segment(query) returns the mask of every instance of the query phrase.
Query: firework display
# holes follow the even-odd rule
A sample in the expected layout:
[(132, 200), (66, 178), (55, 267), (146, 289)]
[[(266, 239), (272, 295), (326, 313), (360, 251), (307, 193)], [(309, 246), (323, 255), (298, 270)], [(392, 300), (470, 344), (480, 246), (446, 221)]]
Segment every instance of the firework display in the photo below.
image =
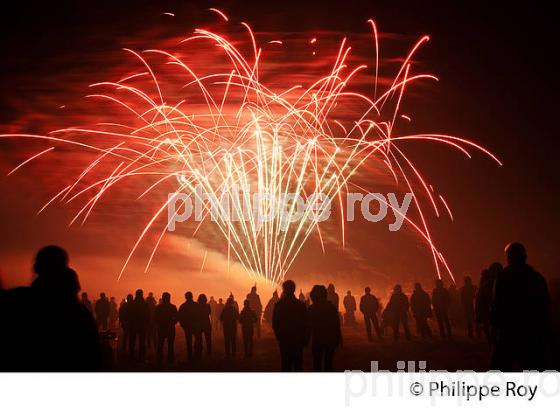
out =
[[(298, 84), (297, 72), (283, 74), (284, 87), (280, 88), (266, 69), (266, 48), (282, 46), (281, 39), (260, 44), (259, 35), (243, 22), (244, 37), (234, 41), (222, 34), (199, 28), (179, 45), (190, 52), (178, 53), (155, 48), (141, 52), (125, 50), (136, 61), (125, 78), (91, 84), (95, 91), (87, 97), (111, 103), (100, 105), (95, 115), (105, 120), (92, 125), (58, 129), (46, 135), (22, 134), (1, 135), (1, 139), (16, 138), (22, 144), (37, 139), (47, 144), (69, 144), (77, 149), (93, 151), (98, 156), (68, 185), (63, 187), (41, 210), (60, 202), (82, 201), (81, 207), (70, 222), (85, 222), (107, 191), (130, 179), (141, 180), (144, 191), (130, 201), (141, 201), (158, 190), (167, 196), (146, 224), (124, 263), (119, 277), (148, 233), (156, 234), (157, 239), (146, 265), (147, 269), (171, 223), (156, 226), (156, 222), (166, 219), (171, 203), (177, 194), (189, 195), (202, 203), (195, 231), (212, 222), (223, 238), (228, 256), (241, 264), (249, 275), (277, 283), (283, 279), (311, 236), (315, 236), (324, 248), (321, 223), (313, 215), (317, 210), (310, 206), (300, 213), (293, 198), (312, 199), (320, 196), (333, 202), (342, 246), (345, 242), (345, 195), (354, 190), (370, 192), (376, 181), (365, 184), (356, 175), (367, 171), (366, 164), (381, 167), (411, 194), (416, 216), (404, 215), (407, 227), (415, 231), (431, 251), (436, 272), (452, 276), (452, 271), (432, 239), (426, 213), (440, 214), (440, 208), (452, 214), (442, 196), (434, 194), (434, 190), (407, 153), (413, 142), (444, 144), (470, 157), (470, 150), (478, 150), (500, 164), (498, 159), (484, 147), (465, 138), (435, 133), (401, 134), (396, 131), (398, 122), (411, 119), (399, 110), (409, 88), (418, 82), (437, 80), (432, 74), (416, 73), (412, 57), (430, 39), (425, 35), (414, 44), (390, 82), (381, 82), (381, 49), (377, 25), (369, 19), (374, 60), (356, 63), (346, 39), (341, 40), (335, 60), (322, 63), (324, 74), (309, 85)], [(197, 64), (198, 53), (217, 53), (228, 68), (216, 70)], [(54, 146), (48, 146), (15, 168), (12, 172), (37, 159), (57, 155)], [(369, 92), (358, 92), (352, 85), (360, 75), (370, 82)], [(245, 197), (237, 192), (239, 187), (258, 195), (248, 207)], [(232, 25), (225, 13), (212, 8), (219, 18)], [(103, 146), (90, 142), (91, 138), (107, 141)], [(177, 208), (176, 214), (186, 210)]]

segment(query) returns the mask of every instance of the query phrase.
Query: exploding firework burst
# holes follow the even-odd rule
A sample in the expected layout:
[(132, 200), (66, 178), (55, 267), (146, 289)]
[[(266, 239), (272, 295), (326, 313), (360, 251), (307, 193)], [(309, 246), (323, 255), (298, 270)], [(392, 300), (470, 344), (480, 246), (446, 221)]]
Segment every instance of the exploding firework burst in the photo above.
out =
[[(202, 74), (182, 55), (158, 49), (140, 53), (130, 50), (141, 69), (117, 81), (92, 84), (99, 91), (89, 97), (108, 101), (118, 110), (126, 111), (128, 120), (121, 122), (103, 122), (93, 126), (58, 129), (47, 135), (18, 134), (1, 136), (39, 139), (56, 145), (61, 142), (97, 152), (97, 156), (72, 183), (60, 190), (40, 211), (57, 201), (68, 202), (83, 198), (83, 204), (71, 222), (86, 220), (104, 194), (127, 179), (136, 178), (147, 182), (139, 199), (173, 184), (172, 192), (200, 196), (197, 186), (203, 188), (205, 198), (197, 198), (205, 204), (202, 220), (197, 222), (196, 233), (202, 225), (212, 222), (227, 243), (227, 254), (243, 265), (248, 274), (276, 283), (285, 276), (310, 236), (316, 235), (323, 245), (321, 225), (305, 215), (292, 223), (291, 217), (296, 210), (293, 203), (281, 210), (282, 200), (259, 201), (256, 207), (241, 208), (234, 186), (243, 186), (271, 199), (290, 193), (306, 199), (318, 194), (337, 199), (339, 212), (344, 215), (342, 196), (357, 182), (353, 178), (371, 162), (383, 167), (412, 194), (418, 218), (405, 217), (409, 227), (419, 234), (431, 251), (437, 273), (453, 274), (433, 241), (420, 197), (424, 195), (437, 215), (439, 202), (450, 212), (442, 197), (435, 197), (428, 183), (403, 148), (402, 142), (411, 140), (443, 143), (469, 156), (469, 149), (478, 149), (499, 163), (493, 154), (478, 144), (456, 136), (436, 134), (395, 135), (395, 126), (400, 118), (409, 119), (399, 110), (408, 86), (418, 81), (437, 79), (431, 74), (413, 74), (412, 57), (429, 38), (423, 37), (417, 41), (388, 85), (381, 87), (379, 42), (376, 24), (370, 20), (375, 58), (370, 69), (374, 72), (371, 93), (358, 93), (350, 88), (355, 77), (368, 68), (366, 64), (350, 65), (350, 48), (344, 38), (341, 43), (336, 57), (324, 75), (308, 86), (289, 84), (280, 90), (263, 80), (263, 49), (249, 26), (243, 22), (247, 41), (241, 46), (212, 31), (197, 29), (193, 35), (183, 40), (185, 46), (198, 42), (202, 51), (219, 49), (229, 68), (214, 72), (207, 66)], [(119, 277), (148, 233), (156, 229), (156, 222), (167, 215), (170, 196), (150, 218), (128, 256)], [(180, 84), (181, 101), (171, 104), (162, 82)], [(112, 146), (101, 148), (75, 135), (113, 140)], [(147, 269), (169, 225), (155, 232), (157, 239), (146, 265)], [(27, 159), (13, 170), (53, 151), (52, 146)], [(165, 64), (167, 75), (160, 74), (153, 63), (154, 59)], [(110, 164), (111, 172), (107, 175), (98, 171), (102, 164)], [(344, 245), (345, 225), (341, 216), (341, 238)], [(230, 217), (248, 211), (248, 219)], [(219, 204), (219, 212), (213, 212), (209, 204)], [(259, 221), (254, 214), (273, 216)], [(226, 21), (230, 21), (223, 12), (213, 9)], [(279, 45), (282, 41), (274, 40), (266, 44)], [(341, 107), (350, 105), (354, 109), (342, 111)], [(104, 113), (108, 117), (118, 117), (111, 112)], [(242, 52), (248, 45), (251, 52)]]

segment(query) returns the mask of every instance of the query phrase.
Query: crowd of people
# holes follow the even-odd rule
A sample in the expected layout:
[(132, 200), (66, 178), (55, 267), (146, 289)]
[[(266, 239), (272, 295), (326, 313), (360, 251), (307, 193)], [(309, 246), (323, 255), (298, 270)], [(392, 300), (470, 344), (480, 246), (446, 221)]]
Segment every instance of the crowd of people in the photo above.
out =
[[(342, 344), (342, 326), (358, 326), (356, 312), (362, 313), (365, 335), (370, 342), (384, 339), (388, 330), (392, 330), (392, 338), (398, 341), (402, 333), (407, 341), (412, 338), (409, 322), (413, 317), (418, 338), (429, 339), (433, 337), (429, 321), (434, 318), (441, 339), (452, 338), (457, 317), (461, 317), (468, 337), (485, 335), (492, 353), (490, 368), (502, 370), (545, 370), (547, 366), (547, 350), (552, 337), (550, 323), (550, 297), (544, 277), (526, 263), (527, 255), (523, 245), (514, 242), (506, 247), (507, 267), (495, 262), (482, 272), (478, 286), (467, 276), (458, 290), (454, 285), (446, 287), (441, 279), (437, 279), (431, 295), (417, 282), (409, 298), (400, 284), (395, 285), (386, 305), (367, 286), (358, 303), (349, 290), (343, 299), (343, 313), (334, 285), (315, 285), (307, 295), (301, 290), (296, 298), (296, 285), (291, 279), (283, 282), (281, 296), (275, 291), (264, 307), (255, 285), (243, 300), (241, 309), (232, 293), (225, 300), (200, 294), (196, 297), (188, 290), (184, 295), (184, 301), (177, 309), (169, 292), (164, 292), (158, 301), (151, 291), (146, 297), (141, 288), (118, 303), (115, 298), (102, 293), (92, 302), (84, 291), (78, 299), (80, 286), (77, 274), (68, 265), (68, 255), (64, 249), (54, 246), (47, 246), (38, 252), (34, 266), (37, 277), (31, 286), (0, 291), (0, 325), (11, 335), (0, 339), (0, 369), (5, 370), (100, 370), (110, 368), (110, 361), (104, 360), (103, 340), (110, 339), (118, 340), (118, 350), (132, 362), (145, 362), (147, 348), (153, 349), (158, 364), (175, 362), (175, 340), (177, 324), (184, 333), (186, 345), (186, 361), (195, 362), (214, 354), (213, 336), (218, 330), (223, 338), (223, 351), (227, 359), (237, 355), (238, 328), (243, 342), (243, 358), (252, 359), (256, 339), (260, 338), (262, 322), (273, 331), (279, 345), (281, 370), (286, 371), (302, 371), (305, 347), (310, 346), (314, 371), (332, 371), (336, 351)], [(520, 331), (521, 321), (525, 328)]]

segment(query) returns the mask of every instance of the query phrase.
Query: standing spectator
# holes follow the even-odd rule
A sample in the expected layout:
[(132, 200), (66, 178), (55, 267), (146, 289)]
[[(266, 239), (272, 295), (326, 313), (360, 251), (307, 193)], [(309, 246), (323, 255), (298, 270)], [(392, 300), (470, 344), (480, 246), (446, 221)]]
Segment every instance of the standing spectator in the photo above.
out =
[(332, 371), (335, 350), (339, 346), (342, 339), (341, 334), (339, 315), (334, 306), (327, 299), (327, 291), (323, 285), (315, 285), (310, 293), (310, 297), (312, 302), (308, 312), (308, 319), (309, 329), (313, 359), (313, 366), (315, 371)]
[(114, 331), (116, 331), (117, 327), (118, 313), (118, 307), (116, 302), (115, 297), (111, 297), (109, 303), (109, 319), (108, 326), (109, 330)]
[(430, 297), (428, 293), (424, 291), (420, 283), (416, 283), (415, 288), (410, 301), (412, 313), (416, 322), (418, 332), (422, 338), (432, 338), (432, 333), (428, 322), (428, 318), (432, 317), (432, 313)]
[(456, 287), (455, 283), (451, 283), (448, 288), (449, 300), (449, 306), (448, 315), (451, 323), (456, 327), (463, 323), (464, 318), (461, 303), (460, 291)]
[(441, 338), (451, 337), (451, 326), (449, 318), (450, 299), (449, 292), (444, 288), (442, 279), (438, 279), (436, 282), (436, 286), (432, 293), (432, 303)]
[(210, 307), (211, 316), (210, 314), (211, 321), (211, 325), (212, 329), (216, 329), (216, 322), (219, 322), (219, 316), (217, 316), (217, 303), (212, 295), (208, 303)]
[(305, 303), (307, 307), (307, 304), (308, 306), (307, 299), (304, 294), (302, 290), (300, 288), (300, 292), (298, 296), (298, 300), (299, 300), (304, 303)]
[(399, 336), (399, 326), (402, 324), (406, 339), (409, 340), (411, 339), (408, 323), (408, 318), (409, 302), (407, 296), (402, 291), (401, 285), (396, 285), (394, 288), (393, 293), (385, 309), (393, 330), (394, 340), (398, 340)]
[(250, 306), (251, 304), (249, 300), (244, 300), (244, 307), (241, 312), (239, 316), (239, 321), (241, 325), (244, 347), (244, 355), (246, 359), (252, 357), (253, 351), (253, 342), (254, 328), (257, 321), (257, 316)]
[(0, 296), (0, 322), (2, 326), (2, 337), (0, 337), (0, 370), (5, 371), (16, 371), (51, 372), (62, 371), (69, 372), (101, 370), (101, 348), (97, 328), (92, 314), (78, 299), (80, 285), (77, 273), (68, 266), (69, 260), (67, 252), (60, 247), (51, 245), (43, 248), (37, 253), (33, 269), (36, 277), (30, 286), (1, 291)]
[(272, 321), (274, 308), (276, 304), (279, 300), (278, 292), (275, 290), (270, 300), (268, 301), (264, 311), (264, 315), (263, 315), (266, 322), (271, 326), (272, 326)]
[(95, 306), (95, 314), (98, 328), (104, 331), (107, 330), (109, 314), (110, 306), (109, 301), (104, 293), (100, 293), (100, 298), (96, 301)]
[(221, 322), (220, 320), (221, 314), (225, 306), (222, 298), (219, 298), (215, 310), (215, 319), (214, 324), (215, 330), (219, 330), (221, 326)]
[(157, 304), (157, 302), (154, 296), (153, 292), (149, 292), (147, 299), (146, 297), (146, 302), (149, 309), (149, 317), (147, 329), (147, 346), (155, 351), (157, 346), (157, 326), (155, 322), (155, 311)]
[(343, 301), (344, 309), (345, 307), (344, 324), (347, 325), (353, 325), (356, 323), (355, 314), (356, 309), (357, 311), (356, 301), (350, 290), (348, 290), (346, 295)]
[(125, 301), (121, 306), (119, 310), (119, 319), (120, 325), (122, 329), (122, 348), (124, 352), (129, 348), (130, 342), (130, 331), (131, 327), (130, 310), (131, 305), (132, 307), (133, 295), (129, 293)]
[(480, 324), (491, 349), (493, 349), (495, 345), (495, 336), (492, 331), (491, 324), (491, 307), (493, 302), (495, 281), (498, 275), (503, 269), (502, 264), (495, 262), (490, 265), (490, 267), (481, 273), (481, 276), (475, 302), (475, 314), (477, 322)]
[(253, 311), (257, 318), (256, 324), (257, 336), (260, 339), (261, 331), (261, 319), (263, 307), (261, 302), (260, 297), (257, 293), (257, 287), (253, 286), (249, 294), (247, 294), (247, 299), (250, 305), (250, 309)]
[(279, 344), (281, 357), (281, 365), (282, 371), (302, 371), (303, 365), (303, 349), (306, 341), (307, 323), (307, 310), (305, 304), (295, 297), (296, 284), (292, 281), (288, 280), (283, 283), (283, 291), (282, 296), (274, 307), (272, 324), (274, 332)]
[(338, 312), (340, 312), (339, 305), (339, 295), (335, 292), (335, 287), (332, 283), (328, 285), (327, 292), (327, 298), (329, 302), (331, 302)]
[(81, 302), (92, 315), (93, 315), (93, 306), (91, 302), (88, 298), (88, 294), (85, 292), (84, 291), (81, 295)]
[(220, 316), (220, 320), (222, 324), (224, 337), (225, 351), (226, 357), (235, 357), (236, 353), (236, 345), (237, 327), (237, 323), (239, 319), (239, 315), (238, 311), (235, 306), (233, 296), (230, 296), (227, 300), (224, 308)]
[(197, 322), (198, 308), (197, 304), (193, 299), (193, 293), (189, 291), (185, 293), (185, 302), (180, 307), (178, 313), (178, 320), (184, 331), (187, 349), (187, 359), (192, 362), (193, 356), (193, 342), (200, 344), (200, 333), (199, 326), (197, 326)]
[(136, 342), (138, 339), (139, 347), (139, 355), (138, 357), (140, 361), (144, 361), (146, 352), (146, 335), (150, 313), (148, 305), (143, 296), (143, 291), (139, 288), (136, 292), (134, 300), (131, 303), (129, 311), (130, 327), (129, 349), (131, 358), (135, 360), (135, 348)]
[(492, 360), (492, 369), (503, 371), (548, 370), (548, 350), (551, 345), (552, 335), (550, 324), (550, 296), (547, 284), (543, 276), (526, 263), (527, 255), (524, 245), (517, 243), (512, 243), (507, 245), (505, 249), (507, 265), (498, 275), (495, 286), (495, 294), (491, 314), (491, 320), (497, 336), (496, 346)]
[(203, 337), (206, 345), (206, 352), (209, 357), (212, 352), (212, 329), (210, 317), (211, 313), (211, 309), (209, 304), (207, 302), (207, 298), (205, 294), (200, 294), (197, 300), (198, 307), (197, 312), (197, 326), (200, 333), (200, 337), (197, 343), (197, 339), (195, 337), (195, 346), (194, 350), (197, 357), (201, 357), (202, 353), (202, 347)]
[(157, 360), (160, 364), (163, 360), (163, 353), (165, 341), (167, 341), (167, 359), (168, 363), (174, 363), (174, 357), (175, 326), (177, 322), (177, 318), (178, 312), (176, 306), (171, 303), (171, 295), (167, 292), (163, 292), (161, 302), (156, 308), (155, 313), (155, 320), (157, 328), (158, 341), (157, 348)]
[(468, 337), (470, 338), (474, 337), (475, 317), (474, 307), (474, 303), (476, 292), (476, 287), (472, 285), (472, 280), (468, 275), (464, 279), (464, 285), (461, 287), (460, 292), (461, 303), (463, 310), (467, 331)]
[(378, 320), (378, 312), (380, 308), (379, 302), (376, 296), (372, 294), (370, 287), (365, 287), (365, 294), (361, 297), (360, 302), (359, 308), (363, 315), (367, 334), (369, 342), (373, 341), (372, 332), (371, 326), (373, 325), (377, 336), (379, 340), (383, 339)]

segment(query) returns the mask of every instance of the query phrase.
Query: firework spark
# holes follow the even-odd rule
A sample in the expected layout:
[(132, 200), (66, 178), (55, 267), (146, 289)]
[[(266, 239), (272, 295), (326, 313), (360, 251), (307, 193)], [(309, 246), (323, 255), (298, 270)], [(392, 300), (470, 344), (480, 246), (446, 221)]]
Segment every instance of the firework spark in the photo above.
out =
[[(95, 83), (91, 87), (99, 91), (87, 97), (107, 101), (128, 114), (128, 121), (99, 123), (94, 126), (58, 129), (47, 135), (18, 134), (0, 136), (4, 138), (38, 139), (49, 144), (65, 143), (96, 152), (97, 156), (72, 183), (59, 191), (40, 211), (57, 201), (70, 202), (82, 198), (84, 203), (70, 223), (86, 221), (105, 192), (133, 177), (146, 183), (140, 199), (173, 185), (172, 192), (200, 196), (197, 187), (204, 187), (205, 198), (197, 198), (205, 204), (203, 220), (198, 222), (195, 233), (205, 224), (213, 222), (227, 243), (227, 254), (242, 264), (248, 274), (275, 283), (284, 278), (310, 236), (315, 235), (323, 245), (321, 226), (305, 215), (283, 229), (295, 211), (295, 203), (280, 211), (281, 201), (261, 201), (256, 207), (242, 208), (232, 186), (246, 186), (264, 196), (278, 198), (289, 193), (306, 199), (318, 194), (338, 199), (340, 216), (344, 214), (342, 197), (352, 186), (367, 191), (367, 186), (358, 185), (354, 177), (372, 162), (383, 167), (412, 193), (418, 219), (403, 215), (409, 227), (419, 234), (431, 251), (437, 273), (453, 275), (444, 257), (433, 242), (421, 198), (426, 197), (432, 211), (439, 215), (439, 202), (452, 215), (442, 195), (437, 195), (405, 151), (404, 142), (413, 141), (444, 143), (470, 157), (469, 149), (479, 150), (500, 164), (492, 153), (472, 141), (451, 135), (433, 134), (397, 135), (394, 131), (399, 120), (411, 121), (411, 117), (400, 112), (401, 103), (410, 85), (422, 80), (437, 80), (432, 74), (413, 74), (412, 58), (429, 37), (422, 37), (414, 45), (390, 83), (383, 90), (380, 80), (380, 55), (378, 31), (374, 22), (370, 20), (375, 58), (371, 67), (374, 72), (371, 94), (353, 91), (351, 86), (356, 76), (368, 69), (368, 64), (350, 64), (350, 47), (344, 38), (326, 73), (307, 87), (293, 83), (279, 90), (264, 80), (263, 51), (250, 27), (244, 22), (248, 41), (240, 45), (213, 31), (198, 29), (182, 42), (185, 46), (198, 42), (208, 50), (219, 49), (229, 66), (227, 70), (200, 73), (183, 55), (159, 49), (147, 50), (141, 53), (127, 49), (142, 69), (118, 80)], [(146, 235), (156, 229), (156, 222), (167, 216), (170, 199), (162, 202), (142, 231), (123, 266), (119, 278)], [(181, 85), (180, 103), (171, 104), (162, 79)], [(157, 241), (146, 264), (148, 268), (168, 228), (167, 224), (156, 233)], [(114, 141), (108, 148), (79, 140), (76, 136)], [(27, 159), (11, 172), (53, 151), (50, 147)], [(168, 74), (159, 73), (154, 62), (164, 62)], [(229, 18), (221, 10), (209, 9), (229, 24)], [(248, 211), (250, 217), (235, 219), (228, 216)], [(112, 167), (108, 175), (98, 171), (103, 163)], [(273, 216), (257, 223), (254, 213)], [(345, 225), (340, 217), (341, 240), (344, 246)], [(221, 205), (220, 212), (212, 213), (209, 203)], [(352, 115), (339, 107), (353, 105)], [(282, 45), (282, 40), (272, 40), (265, 44)], [(318, 39), (314, 37), (308, 43), (315, 45)], [(111, 110), (106, 117), (116, 117)], [(249, 45), (251, 52), (242, 52)]]

